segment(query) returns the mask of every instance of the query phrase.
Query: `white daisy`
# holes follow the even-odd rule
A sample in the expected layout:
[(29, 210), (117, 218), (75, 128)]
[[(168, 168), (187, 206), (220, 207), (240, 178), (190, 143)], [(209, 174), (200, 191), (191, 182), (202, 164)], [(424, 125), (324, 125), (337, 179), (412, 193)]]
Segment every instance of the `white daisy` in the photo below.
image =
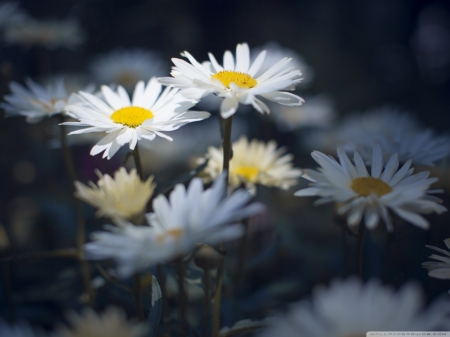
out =
[(249, 194), (241, 190), (236, 191), (225, 198), (225, 176), (221, 175), (208, 190), (203, 190), (203, 185), (200, 178), (194, 178), (187, 189), (181, 184), (177, 185), (170, 195), (168, 200), (163, 194), (153, 200), (153, 212), (147, 215), (148, 226), (136, 226), (130, 225), (120, 228), (114, 227), (108, 232), (95, 232), (92, 237), (95, 241), (85, 244), (87, 258), (96, 260), (105, 259), (114, 259), (117, 264), (117, 272), (120, 277), (128, 277), (136, 270), (157, 264), (167, 262), (194, 249), (198, 243), (213, 244), (237, 238), (242, 234), (242, 227), (239, 221), (244, 218), (263, 211), (264, 207), (258, 203), (247, 205), (251, 198)]
[(96, 79), (101, 83), (114, 83), (122, 86), (131, 91), (139, 80), (145, 81), (154, 76), (163, 76), (162, 69), (163, 63), (160, 57), (156, 52), (140, 49), (119, 49), (98, 57), (92, 63), (91, 70)]
[(424, 171), (413, 175), (414, 170), (411, 166), (411, 160), (407, 161), (399, 170), (399, 163), (397, 154), (393, 154), (387, 162), (383, 171), (383, 160), (380, 146), (376, 145), (373, 149), (370, 175), (358, 151), (354, 153), (354, 165), (342, 148), (338, 148), (339, 164), (334, 158), (317, 151), (312, 152), (312, 157), (321, 167), (320, 171), (310, 170), (304, 170), (304, 178), (312, 181), (312, 186), (295, 192), (295, 196), (319, 196), (316, 205), (335, 201), (343, 204), (338, 209), (339, 214), (347, 213), (347, 224), (352, 227), (359, 224), (364, 214), (364, 223), (369, 230), (376, 227), (381, 216), (389, 231), (394, 230), (387, 210), (389, 209), (405, 220), (423, 229), (428, 229), (429, 225), (428, 221), (417, 213), (445, 212), (446, 208), (438, 204), (441, 200), (428, 194), (439, 191), (428, 190), (429, 186), (437, 180), (437, 178), (428, 178), (430, 171)]
[(128, 322), (125, 312), (121, 309), (114, 307), (108, 307), (102, 314), (98, 314), (90, 308), (86, 308), (79, 314), (73, 312), (68, 315), (68, 318), (71, 328), (67, 327), (59, 327), (57, 330), (58, 336), (65, 337), (142, 337), (147, 334), (147, 329), (144, 323)]
[[(444, 254), (444, 256), (433, 254), (428, 257), (439, 262), (434, 261), (430, 261), (422, 263), (422, 266), (429, 271), (428, 275), (431, 277), (441, 279), (450, 279), (450, 251), (439, 248), (431, 245), (425, 246), (434, 250)], [(450, 238), (443, 240), (447, 248), (450, 249)]]
[(140, 139), (153, 140), (157, 135), (172, 141), (172, 138), (162, 132), (175, 130), (187, 123), (202, 120), (209, 117), (209, 113), (201, 111), (185, 111), (195, 105), (196, 101), (186, 98), (178, 93), (178, 89), (166, 88), (161, 94), (161, 85), (157, 83), (156, 78), (151, 78), (146, 86), (142, 81), (137, 83), (131, 100), (123, 87), (119, 86), (116, 93), (107, 86), (101, 86), (104, 100), (85, 92), (79, 92), (77, 96), (81, 102), (66, 107), (66, 111), (73, 117), (80, 120), (79, 122), (65, 123), (66, 125), (89, 126), (68, 134), (77, 134), (95, 132), (104, 132), (108, 134), (91, 149), (91, 156), (103, 152), (103, 158), (111, 158), (123, 144), (129, 143), (129, 148), (133, 150)]
[(182, 89), (181, 92), (188, 97), (198, 99), (212, 93), (223, 98), (220, 109), (223, 118), (227, 118), (235, 113), (240, 103), (246, 105), (250, 104), (261, 113), (270, 113), (269, 107), (262, 101), (256, 97), (257, 95), (278, 103), (291, 106), (299, 106), (305, 101), (298, 96), (279, 90), (293, 90), (296, 84), (301, 81), (301, 71), (286, 66), (292, 60), (286, 57), (280, 60), (263, 74), (256, 76), (264, 60), (266, 52), (261, 52), (254, 62), (250, 65), (250, 52), (247, 43), (237, 44), (236, 55), (236, 62), (230, 50), (224, 53), (224, 65), (222, 66), (218, 63), (213, 55), (209, 53), (210, 62), (200, 64), (186, 51), (181, 55), (187, 58), (191, 63), (175, 58), (171, 59), (175, 65), (171, 73), (174, 78), (159, 78), (160, 83)]
[(29, 20), (25, 21), (20, 24), (7, 27), (5, 34), (5, 42), (12, 44), (21, 44), (27, 46), (37, 45), (46, 47), (50, 49), (54, 49), (61, 46), (69, 49), (79, 45), (84, 41), (84, 33), (77, 22), (72, 19), (66, 19), (61, 21), (51, 20), (43, 21)]
[[(240, 139), (232, 144), (233, 156), (230, 161), (229, 176), (229, 185), (231, 189), (237, 188), (244, 184), (253, 195), (256, 191), (256, 184), (263, 185), (270, 187), (278, 187), (283, 189), (287, 189), (297, 183), (297, 179), (302, 173), (300, 169), (294, 168), (292, 162), (293, 156), (290, 154), (285, 154), (286, 148), (277, 148), (277, 143), (274, 141), (265, 142), (254, 139), (250, 142), (244, 135)], [(223, 152), (222, 148), (209, 147), (208, 152), (204, 158), (199, 158), (196, 163), (200, 164), (208, 159), (208, 163), (203, 172), (204, 180), (207, 182), (215, 180), (221, 174), (223, 165)]]
[(295, 107), (279, 105), (273, 106), (274, 113), (270, 115), (274, 120), (280, 130), (285, 132), (307, 127), (330, 127), (336, 116), (336, 111), (334, 110), (333, 103), (330, 97), (324, 94), (320, 94), (307, 98), (308, 103), (299, 107)]
[(2, 103), (1, 107), (5, 109), (7, 114), (12, 116), (17, 115), (21, 115), (26, 117), (26, 121), (30, 123), (37, 123), (46, 117), (50, 117), (56, 114), (64, 113), (64, 109), (69, 102), (70, 93), (66, 90), (66, 87), (63, 78), (55, 78), (45, 87), (35, 82), (30, 79), (26, 80), (27, 88), (15, 82), (10, 83), (9, 87), (12, 93), (5, 96), (6, 103)]
[(397, 291), (389, 287), (381, 285), (377, 280), (371, 280), (364, 284), (356, 278), (351, 278), (346, 280), (334, 280), (327, 288), (320, 286), (314, 289), (311, 301), (301, 301), (293, 306), (286, 317), (275, 319), (270, 327), (257, 336), (262, 337), (277, 335), (287, 337), (365, 337), (368, 331), (435, 331), (443, 329), (448, 319), (448, 301), (437, 301), (424, 310), (423, 294), (417, 284), (410, 283), (403, 286)]
[(412, 158), (414, 165), (432, 165), (437, 161), (449, 155), (450, 151), (450, 137), (446, 136), (436, 136), (434, 132), (430, 129), (423, 129), (415, 119), (410, 114), (391, 107), (383, 107), (371, 110), (363, 114), (353, 115), (347, 118), (338, 129), (338, 135), (339, 141), (344, 147), (346, 151), (358, 151), (365, 162), (370, 161), (371, 153), (374, 145), (379, 143), (385, 156), (385, 160), (395, 153), (398, 153), (399, 161), (403, 163)]
[(300, 69), (302, 73), (302, 79), (301, 83), (302, 86), (309, 83), (313, 81), (314, 75), (314, 71), (311, 66), (307, 64), (305, 59), (295, 51), (291, 49), (282, 47), (279, 43), (274, 41), (270, 41), (261, 47), (253, 49), (251, 53), (251, 60), (254, 61), (260, 53), (261, 51), (265, 50), (267, 51), (266, 56), (263, 62), (259, 71), (255, 76), (259, 76), (260, 75), (272, 67), (272, 65), (279, 61), (281, 59), (286, 56), (291, 58), (290, 66), (296, 69)]
[(143, 220), (146, 205), (153, 193), (156, 186), (153, 182), (153, 176), (149, 177), (145, 182), (141, 181), (134, 168), (128, 174), (125, 168), (122, 167), (114, 173), (114, 178), (107, 174), (103, 176), (98, 170), (97, 172), (99, 179), (96, 185), (90, 181), (89, 187), (77, 181), (75, 183), (76, 190), (75, 194), (78, 198), (95, 207), (98, 208), (97, 216), (105, 216), (109, 217), (117, 223), (122, 223), (126, 220), (138, 224)]
[(27, 14), (22, 11), (19, 7), (19, 3), (10, 1), (5, 1), (0, 4), (0, 29), (5, 27), (19, 24), (23, 22), (27, 19)]

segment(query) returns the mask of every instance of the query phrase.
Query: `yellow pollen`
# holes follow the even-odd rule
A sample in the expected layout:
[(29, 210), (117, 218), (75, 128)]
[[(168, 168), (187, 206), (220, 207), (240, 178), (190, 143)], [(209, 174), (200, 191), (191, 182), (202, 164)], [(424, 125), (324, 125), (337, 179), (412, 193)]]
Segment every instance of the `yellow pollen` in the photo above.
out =
[(172, 237), (176, 240), (177, 244), (180, 241), (184, 231), (180, 228), (174, 228), (176, 229), (172, 229), (165, 231), (167, 232), (162, 233), (157, 236), (156, 240), (158, 244), (162, 244), (164, 240), (168, 237)]
[(379, 196), (382, 196), (389, 193), (393, 190), (392, 187), (380, 179), (371, 177), (360, 177), (362, 178), (357, 178), (352, 181), (351, 185), (351, 189), (355, 192), (361, 196), (368, 196), (373, 193)]
[(130, 107), (125, 107), (115, 111), (110, 117), (114, 122), (120, 124), (133, 128), (140, 126), (145, 120), (150, 119), (154, 117), (153, 113), (149, 110), (141, 107), (129, 106)]
[(240, 167), (234, 170), (233, 169), (233, 173), (243, 177), (250, 181), (254, 180), (259, 172), (259, 169), (255, 167)]
[(257, 85), (257, 81), (252, 77), (248, 74), (240, 72), (228, 71), (224, 70), (217, 73), (211, 76), (211, 79), (215, 79), (219, 80), (222, 84), (228, 88), (230, 88), (231, 81), (241, 88), (251, 88)]

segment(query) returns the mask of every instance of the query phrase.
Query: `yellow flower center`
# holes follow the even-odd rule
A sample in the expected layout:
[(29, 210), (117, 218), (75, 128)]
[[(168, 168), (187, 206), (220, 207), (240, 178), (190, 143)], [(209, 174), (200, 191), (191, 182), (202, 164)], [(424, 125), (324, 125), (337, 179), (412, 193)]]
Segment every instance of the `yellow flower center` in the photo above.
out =
[(153, 113), (149, 110), (141, 107), (129, 106), (130, 107), (125, 107), (115, 111), (111, 116), (111, 119), (116, 123), (124, 125), (133, 128), (140, 126), (145, 120), (150, 119), (154, 117)]
[(373, 193), (379, 196), (381, 196), (389, 193), (393, 190), (392, 187), (380, 179), (371, 177), (360, 177), (362, 178), (357, 178), (352, 181), (351, 185), (351, 189), (355, 192), (361, 196), (368, 196)]
[(184, 232), (183, 229), (179, 228), (174, 228), (176, 229), (170, 229), (163, 233), (161, 233), (157, 236), (156, 240), (158, 244), (162, 244), (165, 240), (166, 238), (170, 237), (174, 238), (177, 243), (179, 243), (181, 239)]
[(259, 172), (259, 169), (255, 167), (240, 167), (232, 171), (235, 174), (243, 177), (250, 181), (254, 180)]
[(240, 72), (228, 71), (224, 70), (217, 73), (211, 76), (211, 79), (215, 80), (215, 79), (219, 80), (222, 84), (228, 88), (230, 88), (231, 81), (241, 88), (251, 88), (257, 85), (257, 81), (252, 77), (248, 74)]

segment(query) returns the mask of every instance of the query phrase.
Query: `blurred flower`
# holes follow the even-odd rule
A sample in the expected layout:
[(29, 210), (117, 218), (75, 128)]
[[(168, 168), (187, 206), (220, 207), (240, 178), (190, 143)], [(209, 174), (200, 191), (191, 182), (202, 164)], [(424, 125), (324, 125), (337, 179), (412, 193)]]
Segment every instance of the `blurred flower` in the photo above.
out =
[[(244, 184), (251, 193), (255, 193), (257, 184), (264, 185), (270, 187), (278, 187), (283, 189), (287, 189), (297, 183), (297, 178), (301, 176), (301, 170), (293, 167), (292, 162), (293, 156), (290, 154), (284, 154), (287, 150), (284, 148), (277, 149), (277, 144), (274, 140), (267, 143), (253, 139), (250, 143), (247, 138), (244, 136), (232, 144), (233, 156), (230, 161), (229, 178), (229, 186), (233, 189), (237, 188)], [(208, 152), (204, 157), (197, 160), (199, 164), (209, 159), (208, 163), (204, 171), (204, 180), (208, 182), (217, 178), (222, 173), (223, 159), (223, 148), (208, 147)]]
[(163, 63), (159, 55), (155, 52), (139, 49), (133, 49), (129, 50), (123, 49), (119, 49), (98, 57), (92, 62), (91, 69), (94, 75), (100, 83), (115, 83), (124, 87), (128, 90), (132, 90), (138, 81), (148, 81), (151, 77), (163, 75), (161, 70)]
[(333, 107), (333, 101), (326, 95), (321, 94), (308, 98), (307, 99), (307, 104), (305, 104), (300, 107), (295, 107), (280, 105), (273, 105), (273, 113), (270, 115), (276, 123), (279, 129), (286, 132), (305, 127), (326, 127), (331, 125), (335, 118), (336, 112)]
[(161, 131), (173, 131), (188, 123), (201, 120), (209, 117), (210, 113), (199, 111), (185, 111), (195, 105), (196, 101), (188, 99), (178, 93), (178, 89), (167, 88), (161, 94), (161, 86), (153, 77), (146, 85), (141, 81), (137, 83), (131, 102), (127, 93), (123, 87), (119, 86), (116, 93), (107, 86), (102, 86), (103, 99), (82, 91), (77, 96), (81, 102), (66, 107), (66, 111), (73, 117), (80, 120), (79, 122), (65, 123), (65, 125), (90, 126), (86, 128), (75, 131), (68, 134), (78, 134), (94, 132), (104, 132), (108, 134), (91, 149), (91, 155), (95, 155), (104, 151), (103, 158), (107, 157), (109, 160), (120, 148), (128, 142), (130, 150), (134, 150), (138, 141), (142, 139), (153, 140), (157, 135), (172, 141), (172, 138), (166, 135)]
[(159, 78), (160, 83), (171, 86), (182, 88), (181, 93), (187, 97), (198, 99), (212, 93), (223, 98), (220, 109), (223, 118), (227, 118), (233, 115), (237, 110), (239, 103), (246, 105), (250, 104), (261, 113), (270, 113), (270, 108), (255, 95), (261, 96), (271, 101), (290, 106), (298, 106), (304, 103), (303, 99), (291, 93), (283, 92), (278, 90), (294, 90), (296, 83), (301, 81), (301, 71), (286, 67), (292, 59), (286, 57), (280, 60), (261, 75), (256, 76), (264, 60), (266, 52), (261, 52), (254, 62), (250, 65), (250, 52), (247, 43), (237, 44), (236, 55), (236, 64), (232, 52), (226, 51), (224, 55), (224, 66), (219, 65), (214, 56), (209, 52), (210, 61), (200, 65), (186, 50), (182, 55), (190, 60), (191, 64), (183, 60), (174, 58), (172, 60), (175, 65), (171, 73), (174, 78)]
[(9, 87), (12, 93), (5, 96), (6, 103), (2, 103), (1, 107), (5, 109), (7, 114), (12, 116), (17, 115), (25, 116), (28, 123), (37, 123), (46, 117), (50, 117), (56, 114), (64, 113), (64, 109), (69, 102), (70, 93), (67, 92), (63, 78), (54, 78), (47, 86), (43, 86), (29, 79), (26, 82), (27, 88), (15, 82), (10, 83)]
[(44, 21), (28, 20), (18, 25), (7, 27), (5, 34), (5, 42), (12, 44), (20, 44), (28, 46), (38, 45), (46, 47), (50, 49), (54, 49), (60, 46), (68, 48), (72, 48), (80, 44), (84, 41), (84, 33), (79, 26), (77, 22), (72, 19), (68, 19), (59, 21), (53, 20)]
[(0, 4), (0, 28), (3, 28), (19, 24), (23, 22), (27, 19), (27, 14), (20, 9), (18, 2), (6, 1)]
[(0, 319), (0, 336), (11, 337), (41, 337), (45, 336), (42, 333), (38, 334), (34, 332), (32, 328), (26, 323), (21, 322), (11, 326), (6, 322), (2, 319)]
[[(443, 256), (432, 254), (429, 258), (439, 261), (439, 262), (430, 261), (422, 263), (422, 266), (430, 272), (427, 274), (431, 277), (441, 279), (450, 279), (450, 251), (449, 251), (430, 245), (425, 246), (429, 248), (444, 254)], [(450, 249), (450, 238), (443, 240), (447, 248)], [(449, 292), (450, 294), (450, 289)]]
[(96, 232), (91, 236), (95, 240), (84, 245), (88, 259), (114, 259), (117, 264), (117, 272), (120, 277), (128, 277), (135, 271), (159, 263), (164, 263), (190, 252), (199, 243), (213, 244), (234, 239), (240, 236), (243, 230), (239, 220), (263, 211), (264, 207), (258, 203), (254, 203), (247, 205), (251, 197), (246, 191), (238, 190), (225, 198), (225, 176), (221, 175), (208, 190), (203, 190), (203, 186), (200, 178), (194, 178), (187, 189), (182, 184), (178, 184), (171, 193), (168, 200), (163, 194), (153, 200), (153, 213), (147, 214), (147, 220), (150, 226), (131, 226), (109, 228), (110, 232)]
[(399, 155), (399, 161), (403, 163), (411, 159), (415, 165), (431, 165), (438, 160), (446, 156), (450, 153), (450, 137), (447, 136), (437, 137), (431, 129), (424, 130), (418, 124), (408, 113), (401, 112), (397, 109), (386, 107), (371, 110), (361, 115), (354, 115), (349, 117), (343, 122), (338, 131), (338, 137), (347, 152), (358, 151), (365, 162), (370, 161), (372, 148), (379, 143), (385, 156), (385, 160), (395, 153)]
[(71, 313), (68, 317), (69, 322), (72, 326), (72, 328), (62, 327), (56, 330), (61, 337), (143, 337), (147, 331), (144, 323), (137, 323), (127, 322), (126, 316), (123, 310), (115, 307), (108, 307), (103, 314), (98, 314), (90, 308), (85, 308), (81, 314)]
[(423, 309), (424, 303), (422, 293), (416, 284), (406, 284), (397, 291), (382, 285), (377, 280), (371, 280), (364, 284), (356, 278), (352, 278), (345, 280), (333, 280), (327, 289), (321, 286), (314, 289), (311, 301), (303, 301), (296, 304), (284, 318), (275, 319), (270, 327), (257, 336), (263, 337), (277, 335), (285, 337), (325, 337), (364, 337), (368, 331), (433, 331), (442, 329), (447, 320), (448, 310), (448, 302), (442, 301), (435, 302), (427, 309)]
[(267, 71), (270, 67), (281, 59), (287, 56), (292, 59), (290, 63), (290, 66), (296, 69), (300, 69), (302, 74), (302, 81), (298, 84), (302, 85), (310, 83), (314, 77), (314, 71), (311, 66), (308, 65), (303, 57), (293, 50), (291, 49), (282, 47), (279, 43), (272, 41), (267, 43), (263, 46), (252, 50), (251, 57), (253, 62), (257, 57), (261, 51), (266, 50), (267, 52), (266, 57), (259, 70), (254, 76), (258, 76), (262, 74)]
[(145, 208), (156, 186), (153, 182), (153, 176), (149, 177), (145, 182), (141, 181), (134, 168), (128, 174), (125, 168), (122, 167), (114, 173), (114, 179), (107, 174), (103, 175), (98, 171), (97, 172), (99, 179), (96, 186), (93, 182), (89, 182), (89, 187), (77, 181), (75, 183), (76, 190), (75, 194), (78, 198), (95, 207), (98, 208), (97, 216), (105, 216), (109, 217), (115, 222), (120, 224), (127, 220), (136, 224), (140, 224), (144, 218)]
[(380, 146), (376, 145), (373, 149), (371, 165), (371, 174), (369, 174), (359, 152), (354, 152), (354, 166), (342, 148), (338, 148), (339, 163), (333, 158), (317, 151), (312, 152), (312, 157), (321, 167), (320, 171), (310, 170), (304, 170), (304, 178), (313, 182), (312, 186), (295, 192), (295, 196), (320, 196), (315, 205), (336, 201), (343, 204), (336, 210), (340, 215), (348, 212), (347, 221), (349, 226), (354, 227), (359, 224), (363, 215), (365, 224), (368, 229), (374, 229), (378, 224), (380, 216), (390, 232), (394, 229), (388, 212), (388, 208), (405, 220), (423, 229), (429, 229), (429, 222), (417, 213), (445, 212), (446, 208), (438, 204), (441, 200), (427, 193), (439, 192), (427, 189), (438, 178), (428, 178), (430, 171), (425, 171), (412, 175), (414, 170), (411, 166), (411, 160), (407, 161), (398, 171), (399, 163), (397, 154), (393, 154), (386, 164), (383, 172), (383, 160)]

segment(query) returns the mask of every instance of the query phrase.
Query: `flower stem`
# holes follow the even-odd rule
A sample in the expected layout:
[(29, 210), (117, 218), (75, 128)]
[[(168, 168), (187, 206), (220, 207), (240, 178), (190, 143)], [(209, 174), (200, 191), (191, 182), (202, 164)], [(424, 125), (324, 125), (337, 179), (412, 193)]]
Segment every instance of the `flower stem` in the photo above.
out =
[[(90, 306), (94, 306), (95, 291), (91, 284), (91, 277), (88, 263), (85, 259), (84, 254), (85, 232), (85, 222), (83, 217), (82, 202), (78, 198), (74, 197), (77, 216), (77, 247), (78, 257), (80, 264), (81, 271), (84, 288), (88, 297), (87, 302)], [(75, 192), (74, 184), (77, 179), (75, 168), (71, 151), (67, 141), (67, 131), (65, 125), (61, 125), (61, 141), (64, 159), (67, 171), (70, 179), (73, 192)], [(65, 119), (61, 113), (60, 117), (61, 123), (64, 123)]]
[(360, 224), (358, 230), (356, 246), (356, 271), (358, 275), (362, 278), (362, 263), (363, 243), (365, 229), (365, 225), (364, 224)]
[(134, 150), (133, 149), (133, 154), (135, 162), (135, 166), (139, 176), (142, 181), (144, 181), (144, 175), (143, 171), (142, 164), (139, 151), (138, 143), (137, 143)]
[(161, 264), (157, 264), (157, 273), (161, 290), (162, 300), (162, 314), (163, 324), (164, 324), (168, 323), (169, 319), (168, 302), (166, 285), (166, 281), (164, 272), (163, 268)]
[(224, 120), (224, 129), (222, 146), (223, 148), (223, 171), (227, 171), (227, 177), (226, 182), (228, 186), (228, 174), (230, 163), (232, 156), (231, 132), (232, 130), (232, 117), (230, 117)]
[(133, 282), (134, 280), (133, 289), (133, 294), (135, 301), (136, 313), (138, 317), (141, 321), (145, 321), (142, 300), (142, 296), (141, 281), (141, 277), (140, 273), (136, 272), (134, 275)]
[(204, 294), (204, 307), (203, 320), (203, 324), (202, 337), (208, 337), (208, 327), (210, 311), (210, 304), (211, 300), (210, 295), (210, 272), (209, 268), (204, 268), (204, 287), (205, 285)]
[(182, 259), (180, 257), (175, 263), (178, 276), (179, 301), (178, 310), (179, 308), (179, 318), (181, 322), (183, 332), (187, 332), (188, 326), (186, 316), (186, 294), (184, 284), (184, 267)]

